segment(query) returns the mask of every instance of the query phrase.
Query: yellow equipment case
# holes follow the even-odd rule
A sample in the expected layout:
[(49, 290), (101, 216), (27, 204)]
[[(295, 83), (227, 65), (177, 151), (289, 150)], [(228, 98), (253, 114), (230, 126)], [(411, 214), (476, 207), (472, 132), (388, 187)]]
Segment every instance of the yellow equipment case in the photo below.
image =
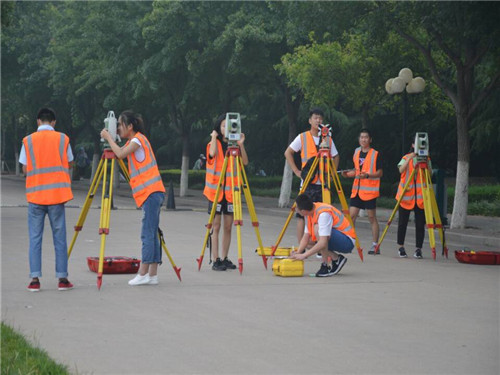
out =
[[(292, 249), (288, 247), (286, 248), (278, 247), (275, 252), (274, 256), (286, 256), (286, 257), (290, 256)], [(260, 248), (257, 248), (256, 251), (259, 256), (265, 255), (266, 256), (271, 256), (272, 252), (272, 247), (263, 247), (263, 255)]]
[(304, 263), (302, 260), (288, 259), (274, 259), (272, 269), (275, 275), (285, 277), (302, 277), (304, 272)]

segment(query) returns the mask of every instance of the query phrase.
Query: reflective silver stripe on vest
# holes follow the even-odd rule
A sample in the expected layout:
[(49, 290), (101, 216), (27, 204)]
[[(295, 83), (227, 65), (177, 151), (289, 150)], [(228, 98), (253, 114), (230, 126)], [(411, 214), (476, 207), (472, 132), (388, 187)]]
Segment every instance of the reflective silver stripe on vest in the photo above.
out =
[(36, 175), (49, 173), (56, 172), (62, 172), (69, 173), (69, 168), (65, 168), (61, 166), (56, 166), (58, 167), (54, 167), (38, 168), (28, 172), (26, 174), (28, 177)]
[(135, 177), (142, 173), (143, 173), (156, 166), (158, 164), (153, 160), (152, 162), (138, 169), (136, 169), (134, 165), (132, 168), (132, 172), (130, 175), (131, 178)]
[(302, 133), (301, 134), (301, 141), (303, 150), (302, 163), (306, 163), (308, 159), (307, 158), (308, 155), (307, 140), (306, 132)]
[(36, 169), (36, 162), (34, 154), (32, 139), (32, 135), (31, 135), (27, 137), (28, 150), (30, 154), (31, 161), (33, 169)]
[[(217, 190), (217, 185), (215, 184), (213, 184), (206, 182), (206, 186), (210, 188), (215, 190), (216, 188)], [(231, 186), (224, 186), (224, 191), (229, 191), (231, 190)]]
[(62, 188), (70, 188), (72, 184), (68, 183), (54, 183), (56, 184), (40, 185), (28, 188), (26, 190), (27, 193), (32, 193), (34, 192), (48, 190)]
[[(345, 217), (342, 213), (338, 213), (334, 210), (328, 208), (330, 207), (326, 207), (328, 209), (328, 212), (330, 212), (338, 218), (338, 223), (333, 225), (332, 224), (332, 228), (336, 229), (340, 227), (343, 224)], [(352, 229), (352, 226), (350, 224), (345, 228), (341, 230), (343, 231), (348, 231)], [(321, 206), (316, 210), (316, 214), (319, 218), (319, 211), (325, 207), (326, 206)]]
[(61, 132), (60, 135), (60, 139), (59, 150), (61, 159), (61, 163), (62, 162), (64, 155), (64, 151), (65, 141), (64, 136)]
[(370, 159), (370, 163), (369, 172), (370, 174), (374, 174), (375, 173), (374, 166), (374, 162), (375, 158), (374, 155), (375, 151), (372, 149), (370, 149), (369, 154), (371, 151)]
[(161, 176), (156, 176), (147, 181), (145, 183), (138, 186), (132, 190), (132, 193), (135, 194), (139, 192), (149, 186), (159, 181), (161, 181)]
[(379, 188), (377, 187), (369, 187), (360, 185), (359, 188), (359, 190), (368, 191), (379, 191)]

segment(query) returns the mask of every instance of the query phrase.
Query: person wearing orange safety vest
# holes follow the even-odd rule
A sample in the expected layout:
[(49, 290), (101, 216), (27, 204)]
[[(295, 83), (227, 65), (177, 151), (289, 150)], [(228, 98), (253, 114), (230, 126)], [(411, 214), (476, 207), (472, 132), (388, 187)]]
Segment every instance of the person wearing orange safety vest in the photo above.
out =
[[(215, 271), (224, 271), (228, 269), (234, 269), (237, 267), (228, 258), (228, 254), (230, 245), (233, 220), (233, 210), (232, 183), (236, 186), (238, 182), (238, 178), (235, 164), (232, 170), (228, 159), (228, 163), (225, 178), (222, 182), (217, 202), (216, 213), (212, 224), (213, 232), (211, 238), (211, 254), (213, 263), (212, 268)], [(205, 186), (203, 194), (209, 201), (208, 212), (210, 215), (215, 199), (216, 191), (220, 178), (227, 149), (227, 144), (228, 140), (224, 137), (226, 122), (226, 115), (220, 115), (215, 122), (213, 131), (210, 135), (212, 140), (207, 144), (206, 153), (207, 157)], [(248, 157), (244, 146), (245, 136), (243, 132), (237, 143), (240, 149), (242, 164), (248, 165)], [(222, 253), (219, 258), (219, 234), (221, 226), (221, 219), (222, 213), (224, 216), (224, 223), (222, 239)]]
[(361, 208), (365, 210), (371, 225), (372, 235), (372, 246), (368, 253), (375, 255), (375, 250), (379, 237), (379, 226), (376, 215), (376, 201), (379, 196), (380, 180), (383, 174), (380, 153), (371, 147), (372, 138), (369, 130), (365, 128), (360, 130), (359, 139), (359, 143), (360, 147), (356, 148), (353, 156), (354, 170), (343, 171), (341, 176), (354, 178), (350, 200), (350, 205), (349, 212), (354, 224)]
[[(399, 248), (398, 252), (400, 257), (406, 258), (407, 256), (404, 246), (406, 231), (411, 211), (414, 211), (415, 215), (416, 241), (416, 249), (413, 256), (418, 259), (423, 258), (422, 249), (425, 233), (425, 218), (421, 179), (417, 170), (402, 199), (398, 212), (399, 214), (397, 240)], [(403, 156), (398, 165), (401, 176), (396, 197), (395, 199), (398, 200), (402, 193), (405, 185), (417, 164), (417, 157), (415, 152), (411, 152)], [(427, 167), (431, 170), (430, 158), (427, 158)], [(412, 143), (412, 150), (414, 150), (414, 143)]]
[(100, 136), (107, 142), (118, 159), (128, 158), (128, 170), (133, 197), (138, 207), (142, 208), (143, 213), (141, 233), (142, 247), (142, 261), (137, 275), (127, 283), (131, 285), (154, 285), (158, 284), (157, 266), (162, 263), (162, 255), (158, 232), (161, 208), (165, 194), (165, 189), (150, 142), (144, 135), (144, 127), (142, 117), (130, 111), (125, 111), (120, 114), (117, 124), (117, 131), (120, 138), (128, 140), (122, 148), (118, 145), (106, 129), (102, 129)]
[[(309, 118), (310, 130), (299, 134), (292, 142), (285, 151), (284, 155), (288, 164), (296, 176), (301, 179), (301, 187), (303, 182), (301, 172), (302, 169), (305, 173), (305, 167), (311, 159), (315, 158), (318, 152), (321, 140), (321, 136), (319, 126), (323, 122), (324, 112), (319, 108), (312, 108), (309, 113)], [(309, 183), (304, 193), (311, 197), (313, 202), (323, 202), (322, 195), (321, 182), (317, 174)], [(305, 223), (304, 219), (300, 214), (296, 214), (297, 219), (297, 226), (296, 233), (298, 241), (300, 241), (304, 232)], [(338, 167), (339, 161), (339, 154), (333, 141), (330, 137), (330, 153), (336, 167)], [(294, 159), (294, 154), (300, 152), (301, 162), (301, 170), (296, 165)]]
[(37, 115), (37, 132), (31, 134), (23, 139), (19, 161), (23, 166), (23, 171), (26, 176), (26, 196), (28, 203), (28, 228), (30, 241), (29, 250), (29, 260), (31, 281), (27, 288), (32, 292), (38, 292), (40, 288), (42, 243), (45, 216), (48, 215), (52, 229), (55, 252), (56, 278), (59, 278), (58, 290), (69, 290), (73, 288), (73, 284), (68, 281), (68, 264), (66, 230), (65, 209), (65, 203), (73, 198), (69, 169), (73, 163), (73, 156), (68, 136), (54, 130), (56, 122), (56, 114), (51, 108), (41, 108)]
[[(337, 253), (351, 253), (355, 243), (356, 234), (348, 219), (344, 215), (341, 211), (329, 204), (318, 202), (313, 202), (309, 196), (305, 194), (300, 194), (296, 200), (296, 211), (306, 218), (306, 228), (303, 236), (296, 251), (292, 252), (290, 257), (294, 259), (302, 260), (316, 253), (320, 253), (322, 257), (322, 263), (320, 268), (316, 274), (317, 277), (323, 277), (332, 276), (340, 272), (347, 260), (343, 255)], [(328, 264), (328, 258), (331, 258), (331, 265)]]

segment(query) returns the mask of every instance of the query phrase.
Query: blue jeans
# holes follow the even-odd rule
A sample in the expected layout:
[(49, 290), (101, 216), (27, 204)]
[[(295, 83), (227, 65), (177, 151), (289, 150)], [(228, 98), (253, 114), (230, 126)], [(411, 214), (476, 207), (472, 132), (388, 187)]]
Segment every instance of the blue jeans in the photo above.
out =
[(142, 247), (142, 264), (161, 263), (161, 247), (158, 234), (161, 206), (164, 200), (164, 192), (155, 192), (148, 196), (148, 197), (143, 204), (142, 208), (143, 212), (141, 233)]
[(337, 252), (342, 253), (351, 253), (354, 246), (353, 242), (348, 236), (341, 232), (333, 228), (332, 227), (330, 238), (328, 244), (328, 250)]
[(68, 262), (66, 233), (65, 210), (64, 204), (48, 205), (41, 205), (30, 203), (28, 205), (28, 226), (30, 243), (29, 250), (30, 278), (42, 277), (41, 267), (42, 241), (45, 217), (48, 213), (48, 215), (52, 230), (55, 253), (55, 269), (57, 278), (66, 278), (68, 275), (67, 268)]

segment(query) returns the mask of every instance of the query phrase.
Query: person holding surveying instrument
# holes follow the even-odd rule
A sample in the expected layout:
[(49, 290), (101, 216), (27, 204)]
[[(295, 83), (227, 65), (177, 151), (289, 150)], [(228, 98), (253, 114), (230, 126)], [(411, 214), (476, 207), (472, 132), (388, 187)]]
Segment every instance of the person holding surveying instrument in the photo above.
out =
[[(212, 260), (213, 262), (212, 269), (216, 271), (224, 271), (228, 269), (236, 269), (236, 266), (228, 258), (233, 220), (233, 200), (231, 188), (231, 178), (237, 171), (231, 171), (229, 167), (221, 187), (221, 191), (219, 195), (213, 223), (213, 235), (211, 241)], [(205, 188), (203, 193), (209, 201), (208, 213), (210, 214), (214, 203), (217, 187), (222, 169), (225, 156), (227, 150), (228, 140), (224, 137), (226, 124), (226, 116), (225, 114), (218, 117), (214, 125), (210, 141), (207, 145), (206, 154), (207, 155)], [(242, 132), (240, 138), (237, 142), (241, 152), (241, 158), (243, 165), (248, 165), (248, 157), (244, 146), (245, 136)], [(221, 217), (223, 213), (224, 219), (222, 241), (222, 253), (219, 258), (219, 234), (221, 226)]]
[[(306, 194), (301, 194), (296, 199), (296, 211), (304, 217), (306, 222), (305, 231), (297, 249), (291, 253), (290, 258), (299, 260), (303, 260), (316, 253), (320, 253), (322, 257), (322, 263), (320, 268), (315, 275), (318, 277), (325, 277), (332, 276), (340, 272), (347, 260), (343, 255), (337, 253), (351, 253), (354, 247), (356, 234), (353, 228), (343, 213), (329, 204), (318, 202), (313, 202), (311, 198)], [(328, 263), (331, 258), (331, 264)]]
[(342, 171), (342, 177), (354, 178), (351, 195), (349, 213), (354, 224), (359, 213), (360, 209), (365, 209), (367, 213), (371, 226), (372, 232), (372, 246), (368, 253), (374, 255), (379, 238), (379, 225), (376, 216), (376, 201), (379, 196), (380, 180), (383, 174), (380, 153), (371, 147), (372, 138), (368, 129), (364, 128), (360, 130), (359, 139), (359, 143), (360, 147), (356, 148), (353, 156), (354, 170)]
[(133, 285), (158, 284), (157, 267), (161, 262), (161, 248), (158, 233), (161, 206), (164, 200), (165, 190), (152, 148), (147, 138), (143, 135), (144, 129), (142, 117), (130, 111), (124, 111), (119, 115), (117, 126), (118, 135), (122, 138), (128, 139), (127, 143), (122, 147), (116, 144), (110, 133), (104, 128), (99, 135), (107, 142), (118, 159), (127, 158), (130, 183), (134, 199), (138, 207), (142, 207), (143, 213), (141, 234), (142, 246), (142, 259), (138, 274), (127, 283)]
[[(299, 170), (295, 164), (294, 159), (294, 153), (300, 152), (301, 160), (301, 167), (303, 172), (306, 172), (308, 162), (311, 163), (310, 160), (315, 158), (318, 153), (319, 147), (321, 141), (320, 126), (323, 121), (324, 114), (322, 110), (318, 108), (313, 108), (309, 113), (309, 118), (310, 130), (299, 134), (289, 146), (284, 153), (286, 159), (294, 174), (301, 179), (301, 186), (306, 175)], [(316, 174), (310, 182), (304, 193), (308, 195), (314, 202), (322, 202), (322, 195), (321, 182), (319, 178), (319, 174)], [(305, 222), (303, 217), (299, 212), (295, 215), (298, 219), (296, 232), (298, 241), (302, 239), (304, 231)], [(339, 161), (339, 157), (338, 152), (332, 139), (330, 137), (330, 154), (336, 167), (338, 167)]]
[(26, 176), (26, 196), (28, 203), (29, 261), (31, 281), (27, 288), (31, 292), (40, 292), (40, 281), (42, 264), (42, 244), (45, 216), (48, 216), (52, 230), (55, 253), (55, 266), (56, 276), (59, 280), (57, 289), (62, 291), (72, 289), (73, 285), (68, 279), (68, 262), (65, 211), (65, 203), (73, 198), (69, 169), (73, 163), (73, 156), (68, 136), (54, 130), (56, 122), (56, 114), (51, 108), (41, 108), (37, 115), (37, 131), (29, 135), (23, 139), (19, 160)]
[[(422, 247), (425, 234), (425, 219), (424, 204), (422, 190), (422, 182), (419, 173), (415, 173), (413, 180), (410, 183), (400, 203), (398, 224), (397, 243), (399, 247), (399, 257), (406, 258), (407, 256), (404, 246), (405, 237), (410, 213), (413, 210), (415, 214), (416, 241), (416, 249), (413, 256), (418, 259), (422, 259)], [(418, 157), (415, 151), (415, 144), (413, 141), (411, 150), (408, 154), (404, 155), (398, 165), (401, 176), (396, 197), (396, 201), (400, 198), (405, 185), (412, 173), (418, 161)], [(431, 172), (430, 158), (426, 156), (427, 167)]]

